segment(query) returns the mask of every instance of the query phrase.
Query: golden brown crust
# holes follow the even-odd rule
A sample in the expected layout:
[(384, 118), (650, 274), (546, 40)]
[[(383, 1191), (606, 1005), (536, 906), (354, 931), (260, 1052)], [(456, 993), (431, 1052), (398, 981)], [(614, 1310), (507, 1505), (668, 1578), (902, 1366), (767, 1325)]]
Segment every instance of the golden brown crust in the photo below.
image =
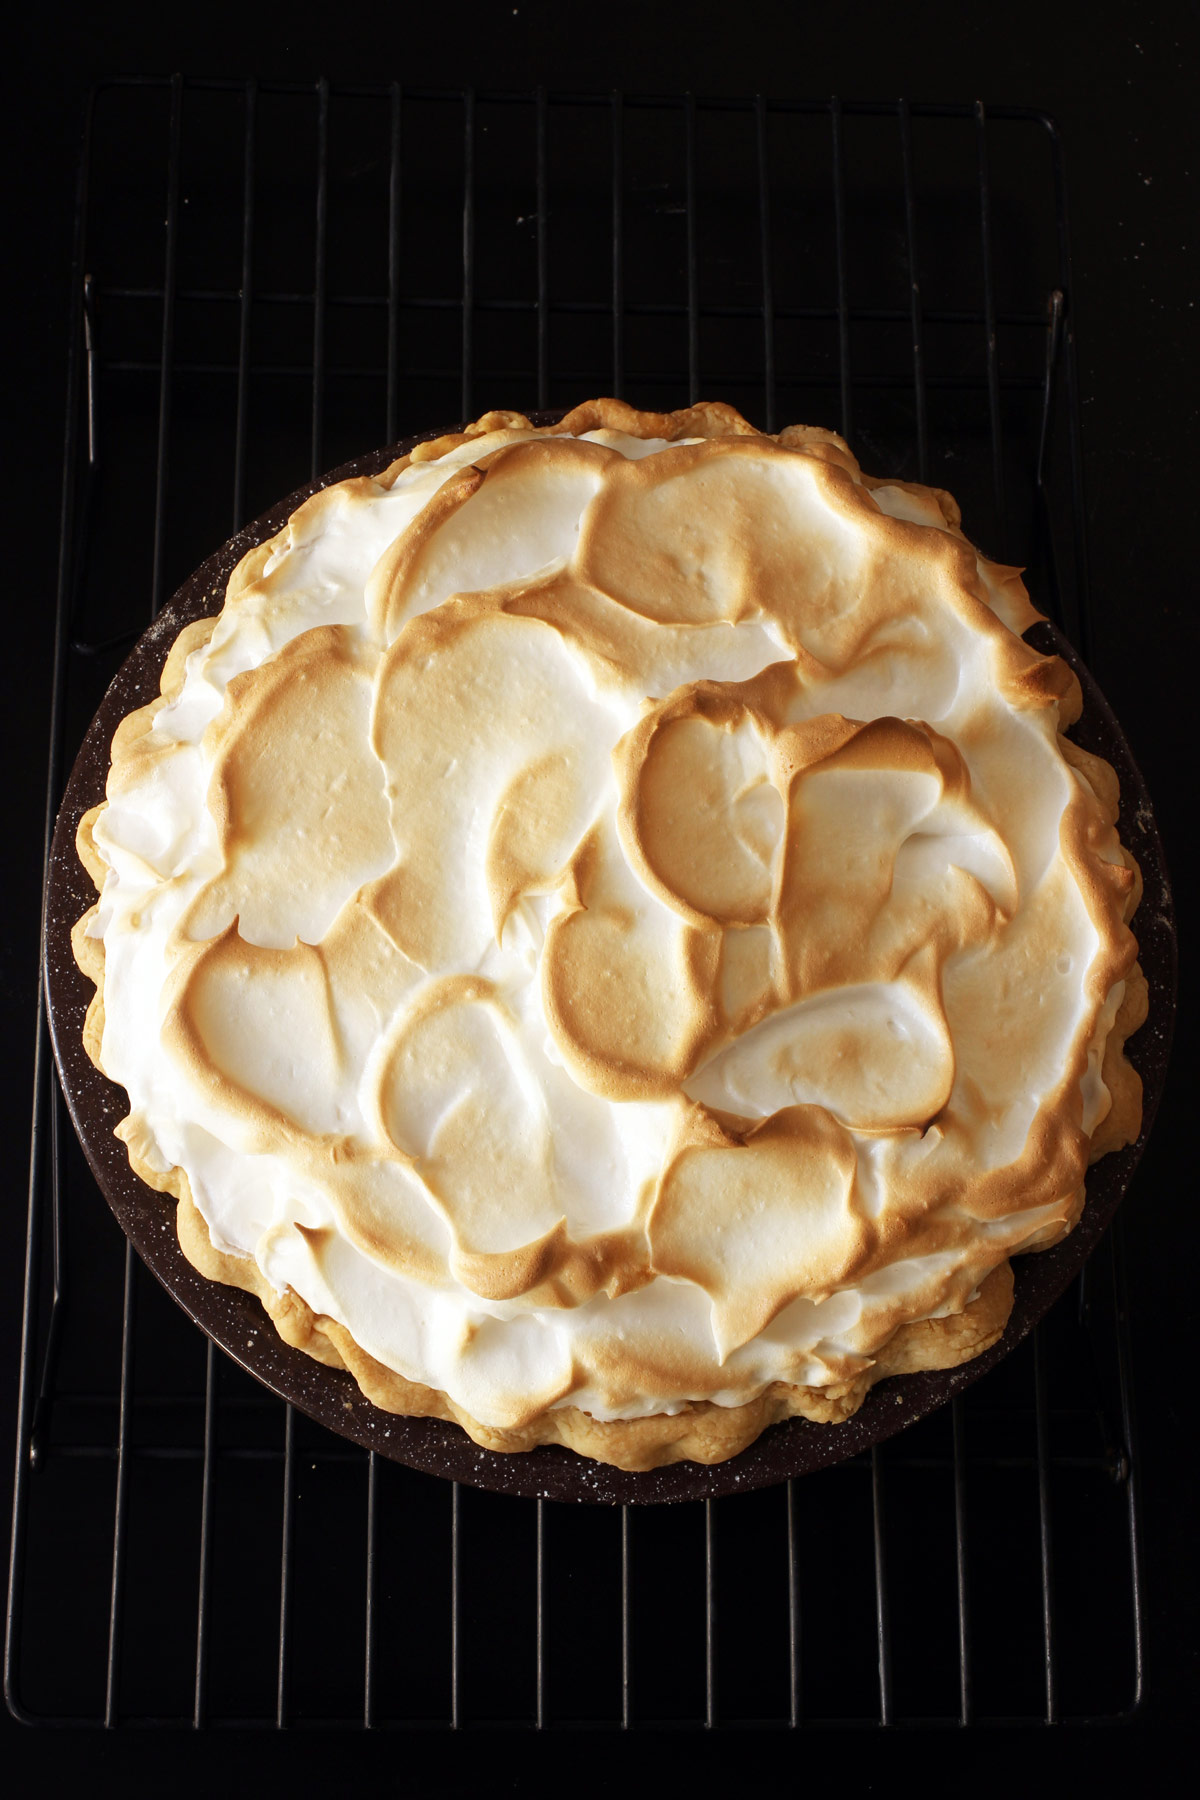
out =
[(1102, 1065), (1102, 1079), (1111, 1097), (1110, 1110), (1092, 1135), (1089, 1161), (1094, 1163), (1102, 1156), (1134, 1142), (1141, 1128), (1142, 1112), (1142, 1082), (1125, 1055), (1125, 1042), (1147, 1019), (1149, 998), (1148, 985), (1140, 964), (1135, 964), (1126, 979), (1124, 995), (1106, 1044)]
[[(774, 1383), (756, 1398), (738, 1407), (688, 1400), (677, 1413), (602, 1422), (570, 1405), (550, 1405), (511, 1430), (484, 1426), (438, 1391), (406, 1380), (370, 1357), (337, 1321), (316, 1315), (295, 1293), (277, 1294), (252, 1260), (216, 1251), (180, 1168), (160, 1173), (141, 1154), (131, 1119), (117, 1132), (126, 1142), (132, 1167), (151, 1187), (176, 1195), (180, 1247), (201, 1274), (258, 1295), (284, 1340), (330, 1367), (349, 1369), (368, 1398), (387, 1411), (457, 1420), (477, 1443), (509, 1453), (555, 1442), (626, 1469), (649, 1469), (681, 1459), (718, 1462), (747, 1446), (766, 1426), (793, 1415), (830, 1423), (852, 1415), (875, 1381), (892, 1374), (951, 1367), (978, 1355), (1001, 1335), (1011, 1307), (1012, 1281), (1008, 1262), (1001, 1263), (957, 1312), (901, 1325), (872, 1360), (825, 1388)], [(1106, 982), (1125, 976), (1125, 993), (1106, 1043), (1102, 1073), (1112, 1104), (1090, 1140), (1091, 1160), (1134, 1139), (1141, 1120), (1141, 1084), (1124, 1055), (1124, 1041), (1146, 1018), (1146, 985), (1127, 936), (1107, 965)], [(648, 438), (751, 440), (762, 436), (730, 407), (709, 403), (667, 414), (641, 413), (616, 400), (597, 400), (575, 409), (556, 426), (538, 428), (540, 436), (616, 431)], [(1010, 696), (1018, 706), (1059, 702), (1061, 719), (1077, 716), (1078, 684), (1058, 658), (1048, 658), (1009, 674)], [(84, 1029), (85, 1048), (98, 1067), (103, 1026), (104, 944), (86, 935), (95, 907), (78, 922), (71, 940), (80, 970), (97, 985)], [(488, 413), (464, 430), (416, 447), (376, 479), (388, 487), (407, 463), (426, 461), (477, 437), (532, 430), (520, 413)], [(1095, 877), (1089, 907), (1100, 924), (1115, 906), (1127, 921), (1141, 892), (1134, 860), (1126, 854)], [(1062, 739), (1063, 754), (1110, 823), (1115, 822), (1119, 798), (1115, 774), (1107, 763)], [(851, 473), (858, 467), (841, 438), (816, 428), (790, 427), (774, 441)], [(113, 741), (114, 764), (126, 772), (134, 766), (162, 699), (127, 716)], [(173, 645), (160, 682), (164, 700), (181, 687), (187, 656), (211, 637), (215, 619), (187, 626)], [(482, 467), (519, 450), (493, 441), (478, 470), (470, 465), (435, 497), (439, 515), (462, 503), (483, 479)], [(261, 577), (278, 539), (249, 551), (229, 580), (230, 599)], [(84, 816), (79, 829), (79, 855), (98, 889), (106, 871), (91, 834), (102, 805)], [(383, 620), (411, 570), (380, 566), (372, 610)], [(549, 1240), (544, 1248), (545, 1274), (582, 1293), (589, 1282)], [(910, 489), (915, 499), (934, 504), (949, 536), (960, 538), (958, 506), (940, 490)], [(478, 1257), (480, 1267), (454, 1271), (479, 1293), (502, 1293), (502, 1276)], [(1075, 1221), (1083, 1199), (1082, 1185), (1062, 1217), (1048, 1225), (1045, 1242), (1055, 1241)], [(739, 1320), (731, 1344), (763, 1328), (777, 1299), (762, 1319)], [(904, 753), (911, 757), (917, 732), (903, 726)], [(666, 1246), (669, 1207), (664, 1205), (659, 1234)], [(497, 905), (504, 905), (503, 870), (496, 877)], [(1031, 1184), (1040, 1147), (1031, 1137)], [(418, 533), (397, 553), (412, 557)], [(531, 1281), (543, 1279), (539, 1267), (521, 1273)], [(942, 775), (951, 780), (954, 772), (943, 755)], [(654, 725), (639, 730), (648, 745)]]
[(481, 1424), (442, 1393), (402, 1377), (370, 1357), (339, 1322), (316, 1314), (295, 1294), (278, 1295), (267, 1286), (252, 1259), (229, 1256), (213, 1249), (206, 1225), (193, 1204), (183, 1171), (173, 1170), (168, 1181), (154, 1175), (154, 1184), (178, 1194), (177, 1225), (181, 1247), (200, 1274), (258, 1295), (284, 1340), (327, 1366), (349, 1370), (367, 1399), (386, 1412), (456, 1421), (482, 1448), (514, 1454), (545, 1444), (557, 1444), (628, 1471), (646, 1471), (686, 1459), (708, 1464), (726, 1460), (754, 1441), (768, 1426), (796, 1416), (820, 1423), (840, 1423), (855, 1413), (875, 1383), (891, 1375), (954, 1367), (979, 1355), (1000, 1338), (1012, 1309), (1012, 1267), (1006, 1262), (994, 1269), (960, 1313), (901, 1326), (873, 1364), (851, 1380), (822, 1389), (773, 1383), (755, 1401), (728, 1408), (706, 1401), (685, 1403), (678, 1412), (628, 1420), (599, 1421), (573, 1406), (550, 1407), (520, 1429), (500, 1430)]

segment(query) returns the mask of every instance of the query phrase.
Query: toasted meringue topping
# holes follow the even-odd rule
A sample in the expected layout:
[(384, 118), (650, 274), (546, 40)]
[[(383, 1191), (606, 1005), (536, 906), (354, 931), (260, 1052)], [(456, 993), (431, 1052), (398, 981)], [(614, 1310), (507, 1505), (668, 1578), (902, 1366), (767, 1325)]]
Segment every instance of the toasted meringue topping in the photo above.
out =
[(108, 870), (92, 931), (105, 942), (103, 1070), (130, 1093), (129, 1137), (152, 1168), (182, 1168), (217, 1249), (253, 1259), (268, 1282), (343, 1326), (375, 1360), (500, 1429), (567, 1401), (603, 1420), (674, 1411), (690, 1398), (740, 1404), (776, 1381), (822, 1386), (866, 1365), (902, 1323), (958, 1310), (1011, 1252), (1061, 1236), (1078, 1216), (1090, 1136), (1109, 1109), (1101, 1056), (1136, 948), (1125, 923), (1132, 881), (1107, 802), (1059, 748), (1080, 701), (1073, 676), (1017, 635), (1036, 619), (1018, 577), (970, 548), (947, 496), (869, 481), (830, 433), (757, 434), (731, 414), (727, 435), (670, 442), (585, 421), (546, 431), (513, 421), (313, 496), (232, 581), (223, 612), (160, 702), (121, 727), (95, 843)]

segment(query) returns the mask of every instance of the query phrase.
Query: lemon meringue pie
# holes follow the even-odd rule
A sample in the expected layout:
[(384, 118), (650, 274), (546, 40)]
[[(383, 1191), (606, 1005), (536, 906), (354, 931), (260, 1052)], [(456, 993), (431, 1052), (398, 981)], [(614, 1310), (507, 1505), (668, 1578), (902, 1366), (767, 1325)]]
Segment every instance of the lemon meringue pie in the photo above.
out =
[(1063, 736), (1082, 705), (1071, 669), (1022, 641), (1037, 615), (1018, 574), (973, 549), (945, 492), (864, 476), (842, 439), (804, 426), (767, 437), (717, 403), (656, 415), (601, 399), (544, 428), (505, 412), (418, 447), (382, 473), (322, 488), (234, 570), (220, 615), (185, 627), (166, 660), (159, 697), (116, 731), (104, 804), (84, 816), (78, 848), (100, 894), (72, 936), (77, 962), (97, 984), (84, 1036), (93, 1061), (130, 1096), (120, 1133), (137, 1174), (176, 1197), (180, 1244), (200, 1272), (258, 1293), (284, 1339), (352, 1375), (381, 1408), (457, 1420), (479, 1444), (507, 1452), (555, 1442), (628, 1469), (729, 1457), (778, 1419), (844, 1420), (882, 1375), (962, 1363), (997, 1340), (1011, 1307), (1010, 1256), (1057, 1242), (1080, 1217), (1088, 1162), (1137, 1136), (1142, 1096), (1122, 1046), (1146, 1014), (1130, 923), (1141, 882), (1118, 838), (1114, 772)]

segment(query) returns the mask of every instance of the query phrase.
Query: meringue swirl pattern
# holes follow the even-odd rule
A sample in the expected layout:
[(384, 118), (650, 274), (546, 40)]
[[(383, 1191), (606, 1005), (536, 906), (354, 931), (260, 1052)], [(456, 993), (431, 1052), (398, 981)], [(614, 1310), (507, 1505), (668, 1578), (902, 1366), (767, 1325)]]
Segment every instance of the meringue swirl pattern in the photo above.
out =
[(731, 1454), (777, 1416), (846, 1417), (881, 1373), (962, 1360), (996, 1338), (1008, 1310), (1008, 1256), (1057, 1241), (1079, 1217), (1087, 1160), (1137, 1135), (1141, 1097), (1121, 1046), (1146, 1009), (1129, 925), (1140, 883), (1116, 832), (1115, 778), (1062, 735), (1081, 705), (1075, 676), (1021, 639), (1036, 618), (1017, 571), (988, 562), (965, 540), (949, 495), (864, 476), (840, 438), (803, 427), (764, 437), (726, 406), (656, 416), (601, 400), (544, 429), (507, 413), (420, 448), (384, 473), (322, 489), (234, 572), (220, 617), (186, 628), (166, 664), (162, 697), (119, 728), (104, 805), (84, 820), (80, 845), (101, 897), (76, 930), (76, 956), (98, 983), (86, 1041), (131, 1102), (122, 1131), (138, 1173), (178, 1196), (181, 1242), (203, 1271), (259, 1292), (286, 1337), (354, 1375), (380, 1405), (458, 1418), (480, 1442), (508, 1450), (558, 1440), (629, 1467)]

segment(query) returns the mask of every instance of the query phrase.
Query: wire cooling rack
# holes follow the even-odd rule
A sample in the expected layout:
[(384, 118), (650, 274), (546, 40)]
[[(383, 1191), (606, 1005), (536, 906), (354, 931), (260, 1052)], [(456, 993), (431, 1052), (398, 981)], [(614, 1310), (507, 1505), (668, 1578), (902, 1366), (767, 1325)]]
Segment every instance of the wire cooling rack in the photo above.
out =
[[(1087, 658), (1091, 641), (1063, 162), (1053, 122), (1021, 109), (604, 94), (452, 92), (172, 79), (106, 82), (87, 105), (77, 199), (52, 717), (47, 770), (47, 845), (65, 766), (122, 655), (174, 586), (233, 528), (305, 479), (373, 444), (495, 407), (554, 407), (607, 391), (652, 408), (722, 397), (769, 430), (792, 420), (838, 425), (871, 471), (948, 485), (989, 554), (1029, 565), (1032, 591)], [(956, 1403), (867, 1456), (758, 1494), (665, 1508), (578, 1508), (481, 1493), (392, 1465), (339, 1441), (264, 1392), (201, 1337), (145, 1273), (111, 1220), (70, 1130), (39, 1017), (6, 1663), (9, 1709), (37, 1725), (682, 1727), (1129, 1720), (1143, 1697), (1136, 1444), (1120, 1245), (1111, 1235), (1035, 1335)]]

